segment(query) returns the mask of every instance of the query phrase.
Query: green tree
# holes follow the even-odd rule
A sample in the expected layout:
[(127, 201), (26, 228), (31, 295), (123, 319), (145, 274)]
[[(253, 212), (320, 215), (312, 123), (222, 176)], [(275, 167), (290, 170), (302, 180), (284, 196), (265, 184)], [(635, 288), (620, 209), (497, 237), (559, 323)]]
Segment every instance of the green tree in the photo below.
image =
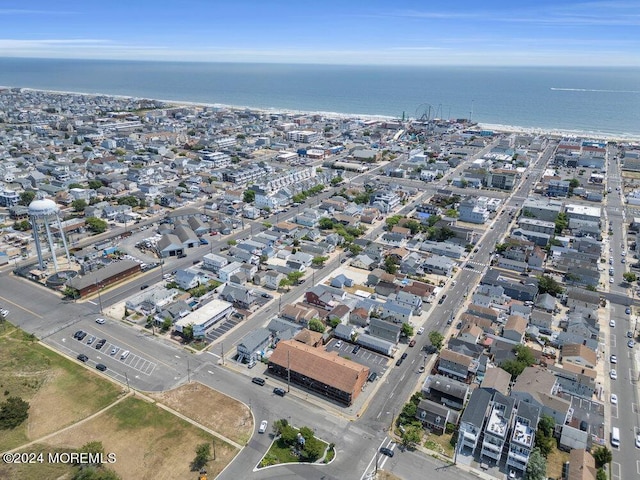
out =
[(420, 443), (422, 438), (422, 428), (415, 426), (411, 425), (407, 426), (402, 434), (402, 444), (406, 447), (412, 447)]
[(538, 426), (538, 430), (545, 436), (552, 438), (555, 426), (555, 421), (553, 417), (547, 414), (542, 414), (539, 421)]
[[(91, 455), (95, 459), (99, 459), (105, 452), (103, 445), (101, 441), (92, 441), (87, 443), (80, 447), (77, 451), (80, 453), (87, 453)], [(102, 465), (102, 461), (97, 463), (93, 464), (95, 466)]]
[(31, 225), (29, 221), (27, 220), (23, 220), (15, 222), (13, 228), (16, 230), (21, 231), (25, 231), (31, 229)]
[(396, 257), (392, 255), (389, 255), (385, 258), (384, 263), (384, 269), (387, 273), (394, 274), (397, 272), (398, 268), (398, 261)]
[(21, 397), (10, 397), (0, 405), (0, 429), (12, 429), (18, 426), (28, 418), (28, 411), (30, 407), (29, 402), (24, 401)]
[(440, 332), (436, 331), (431, 331), (428, 336), (429, 339), (432, 345), (439, 350), (442, 348), (444, 341), (444, 337)]
[(27, 206), (34, 200), (35, 196), (35, 192), (31, 191), (25, 191), (20, 193), (18, 204), (23, 206)]
[(281, 289), (285, 288), (286, 287), (290, 287), (291, 285), (291, 283), (289, 279), (288, 278), (284, 278), (280, 280), (278, 287)]
[(563, 233), (561, 232), (567, 228), (569, 224), (569, 220), (567, 214), (563, 212), (560, 212), (556, 218), (555, 223), (555, 235), (559, 235)]
[(335, 186), (340, 184), (341, 182), (342, 184), (343, 179), (341, 176), (337, 176), (337, 177), (332, 178), (330, 182), (332, 186)]
[(102, 181), (95, 179), (88, 181), (88, 187), (91, 189), (96, 190), (104, 186), (102, 182)]
[(304, 275), (303, 272), (295, 271), (288, 273), (287, 277), (291, 283), (291, 285), (297, 285)]
[(408, 323), (403, 323), (402, 325), (401, 334), (404, 336), (409, 337), (413, 336), (414, 330), (412, 326)]
[(453, 218), (458, 218), (459, 214), (457, 210), (453, 209), (449, 209), (445, 211), (445, 216)]
[(329, 257), (325, 256), (317, 256), (312, 259), (312, 264), (315, 266), (323, 266), (326, 261), (327, 261)]
[(191, 464), (191, 471), (199, 471), (204, 468), (211, 458), (211, 445), (208, 443), (203, 443), (196, 446), (196, 455)]
[(325, 327), (321, 320), (314, 318), (313, 318), (309, 321), (308, 328), (311, 330), (317, 332), (324, 333), (325, 329)]
[(595, 449), (593, 453), (593, 456), (596, 463), (596, 467), (601, 468), (608, 464), (612, 461), (612, 452), (606, 446), (602, 446)]
[(161, 326), (161, 331), (163, 332), (167, 332), (172, 327), (173, 323), (171, 319), (172, 318), (165, 318)]
[(187, 342), (191, 342), (194, 338), (194, 327), (192, 323), (189, 323), (189, 324), (183, 327), (182, 334), (183, 339)]
[(73, 475), (72, 480), (121, 480), (121, 477), (117, 473), (112, 470), (101, 467), (84, 467), (86, 468), (81, 468)]
[(599, 468), (597, 471), (596, 476), (596, 480), (608, 480), (608, 477), (606, 472), (603, 468)]
[(540, 294), (548, 293), (554, 297), (561, 294), (564, 290), (561, 284), (551, 277), (546, 275), (537, 276), (538, 280), (538, 290)]
[(623, 274), (623, 278), (627, 283), (631, 283), (637, 280), (637, 276), (635, 273), (631, 272), (624, 272)]
[(106, 231), (108, 226), (107, 222), (101, 219), (94, 217), (87, 217), (85, 222), (89, 230), (95, 233), (102, 233)]
[(72, 183), (67, 186), (68, 189), (74, 189), (74, 188), (78, 189), (82, 189), (84, 188), (82, 184), (78, 183)]
[(329, 323), (330, 327), (335, 329), (341, 322), (339, 318), (334, 318), (330, 320)]
[(272, 427), (274, 434), (277, 436), (281, 434), (282, 429), (288, 426), (288, 422), (287, 419), (282, 418), (284, 419), (280, 419), (273, 422)]
[(334, 221), (329, 218), (321, 218), (318, 223), (319, 228), (322, 230), (329, 230), (334, 228)]
[(77, 199), (72, 202), (72, 207), (75, 212), (80, 212), (84, 211), (85, 207), (87, 206), (87, 202), (83, 199)]
[(352, 243), (347, 247), (347, 248), (350, 253), (354, 256), (355, 256), (361, 253), (363, 249), (362, 248), (362, 247), (356, 244)]
[(403, 407), (401, 412), (401, 416), (408, 418), (412, 418), (416, 416), (417, 410), (417, 406), (416, 404), (412, 402), (407, 402)]
[(133, 208), (137, 207), (139, 204), (137, 197), (130, 195), (128, 196), (121, 197), (117, 200), (118, 205), (127, 205)]
[(542, 455), (539, 449), (535, 448), (532, 452), (529, 459), (525, 473), (525, 480), (546, 480), (546, 472), (547, 466), (546, 459)]
[(253, 190), (248, 189), (244, 191), (243, 196), (243, 201), (246, 203), (253, 203), (255, 200), (255, 196), (256, 192)]
[(517, 378), (523, 371), (527, 367), (523, 363), (513, 359), (509, 359), (501, 363), (500, 367), (504, 370), (511, 374), (512, 378), (513, 379)]

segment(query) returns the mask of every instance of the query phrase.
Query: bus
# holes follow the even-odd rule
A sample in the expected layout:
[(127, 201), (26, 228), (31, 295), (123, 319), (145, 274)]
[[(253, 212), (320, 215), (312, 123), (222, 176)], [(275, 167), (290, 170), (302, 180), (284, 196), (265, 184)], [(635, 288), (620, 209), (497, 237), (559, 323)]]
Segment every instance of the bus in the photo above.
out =
[(612, 427), (611, 436), (611, 445), (614, 447), (619, 447), (620, 443), (620, 432), (618, 427)]

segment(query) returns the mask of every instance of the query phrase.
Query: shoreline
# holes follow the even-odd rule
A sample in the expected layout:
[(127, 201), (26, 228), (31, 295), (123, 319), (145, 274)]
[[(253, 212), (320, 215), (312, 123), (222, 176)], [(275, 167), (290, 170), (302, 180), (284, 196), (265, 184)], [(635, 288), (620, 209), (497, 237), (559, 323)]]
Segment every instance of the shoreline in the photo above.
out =
[[(319, 115), (329, 118), (343, 120), (359, 120), (398, 121), (399, 117), (384, 115), (362, 114), (321, 111), (312, 111), (270, 107), (256, 107), (180, 100), (171, 100), (147, 97), (99, 93), (92, 93), (45, 89), (27, 87), (7, 86), (0, 85), (0, 90), (7, 89), (17, 89), (48, 94), (99, 97), (109, 97), (124, 100), (138, 100), (142, 99), (161, 102), (175, 108), (186, 106), (192, 107), (223, 108), (235, 111), (251, 111), (265, 114), (278, 113), (283, 113), (295, 115)], [(483, 129), (490, 130), (500, 133), (512, 133), (517, 134), (540, 135), (554, 137), (582, 137), (597, 140), (616, 141), (628, 143), (640, 143), (640, 134), (621, 133), (615, 134), (600, 132), (554, 128), (531, 127), (478, 122), (473, 124)], [(449, 123), (451, 120), (439, 119)]]

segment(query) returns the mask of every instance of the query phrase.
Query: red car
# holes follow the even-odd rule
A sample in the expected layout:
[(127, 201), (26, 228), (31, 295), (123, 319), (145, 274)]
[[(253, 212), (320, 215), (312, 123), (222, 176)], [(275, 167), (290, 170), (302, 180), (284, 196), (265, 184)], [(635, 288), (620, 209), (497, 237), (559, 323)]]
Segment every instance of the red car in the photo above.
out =
[(414, 347), (416, 343), (415, 339), (413, 339), (409, 342), (408, 346), (409, 344), (409, 347)]

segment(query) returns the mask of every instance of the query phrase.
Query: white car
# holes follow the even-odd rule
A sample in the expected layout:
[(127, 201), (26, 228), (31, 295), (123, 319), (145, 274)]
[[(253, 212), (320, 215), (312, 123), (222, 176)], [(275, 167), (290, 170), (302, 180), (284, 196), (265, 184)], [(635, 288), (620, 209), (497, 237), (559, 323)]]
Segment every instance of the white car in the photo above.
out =
[(116, 346), (114, 346), (109, 354), (113, 356), (114, 355), (120, 350), (120, 348)]
[(340, 348), (342, 346), (342, 342), (340, 339), (337, 343), (336, 341), (335, 348)]
[(609, 323), (610, 328), (611, 327), (615, 327), (616, 325), (615, 320), (611, 319)]
[(9, 315), (9, 311), (5, 309), (0, 309), (0, 317), (1, 315), (4, 319), (5, 318)]
[(97, 324), (105, 324), (105, 319), (103, 318), (98, 318), (95, 320)]
[(611, 394), (610, 396), (610, 400), (612, 405), (617, 405), (618, 401), (617, 395), (615, 394)]
[(637, 433), (635, 439), (635, 446), (638, 448), (640, 448), (640, 433)]
[(617, 356), (615, 355), (610, 355), (610, 363), (615, 364), (617, 363)]
[(263, 420), (260, 424), (258, 432), (262, 434), (266, 432), (267, 427), (268, 423), (266, 420)]
[(610, 277), (609, 282), (611, 284), (613, 284), (615, 280), (614, 279), (613, 277)]
[(612, 369), (610, 372), (610, 378), (615, 380), (616, 378), (617, 380), (617, 373), (615, 369)]
[(424, 329), (425, 328), (421, 327), (417, 330), (417, 334), (420, 335), (422, 335), (424, 333)]

